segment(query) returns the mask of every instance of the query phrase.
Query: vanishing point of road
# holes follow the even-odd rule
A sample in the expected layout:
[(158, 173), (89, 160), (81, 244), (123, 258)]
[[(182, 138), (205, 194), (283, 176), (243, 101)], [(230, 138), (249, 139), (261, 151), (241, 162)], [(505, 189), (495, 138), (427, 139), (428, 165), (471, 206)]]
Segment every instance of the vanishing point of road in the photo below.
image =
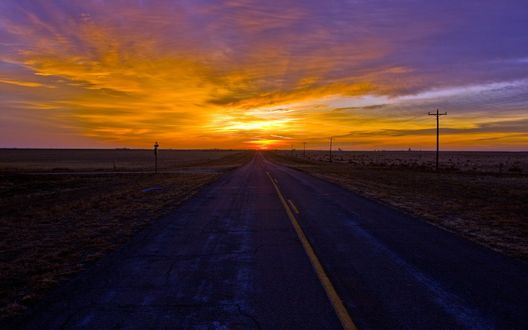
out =
[(522, 261), (504, 256), (430, 224), (311, 176), (270, 162), (258, 152), (248, 164), (229, 173), (180, 206), (174, 213), (158, 221), (127, 244), (54, 292), (16, 327), (27, 329), (79, 329), (137, 328), (216, 329), (370, 329), (423, 328), (446, 329), (468, 328), (489, 329), (528, 328), (528, 265)]

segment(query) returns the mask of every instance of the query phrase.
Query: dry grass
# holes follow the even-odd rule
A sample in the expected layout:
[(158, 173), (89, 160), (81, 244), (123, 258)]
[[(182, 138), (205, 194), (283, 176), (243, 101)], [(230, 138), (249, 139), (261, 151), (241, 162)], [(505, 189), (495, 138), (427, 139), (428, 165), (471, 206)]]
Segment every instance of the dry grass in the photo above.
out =
[[(528, 175), (517, 172), (501, 173), (485, 173), (478, 171), (447, 169), (436, 173), (428, 166), (416, 166), (388, 164), (379, 164), (374, 160), (370, 161), (366, 159), (361, 163), (353, 162), (330, 163), (321, 161), (309, 160), (289, 156), (286, 151), (269, 154), (275, 161), (339, 184), (350, 190), (399, 208), (411, 214), (422, 217), (435, 224), (501, 252), (528, 260), (528, 195)], [(477, 158), (485, 158), (493, 155), (473, 155), (472, 161)], [(464, 163), (462, 155), (456, 155)]]
[[(223, 171), (239, 166), (250, 159), (251, 152), (223, 154), (224, 158), (204, 159), (194, 162), (194, 166), (215, 171), (151, 174), (146, 173), (132, 174), (121, 174), (79, 175), (71, 174), (57, 175), (12, 173), (0, 175), (0, 284), (0, 320), (9, 318), (22, 312), (60, 282), (83, 269), (92, 262), (123, 244), (134, 234), (159, 217), (169, 212), (180, 203), (194, 194), (204, 185), (216, 180)], [(191, 162), (184, 162), (187, 169), (193, 169)]]

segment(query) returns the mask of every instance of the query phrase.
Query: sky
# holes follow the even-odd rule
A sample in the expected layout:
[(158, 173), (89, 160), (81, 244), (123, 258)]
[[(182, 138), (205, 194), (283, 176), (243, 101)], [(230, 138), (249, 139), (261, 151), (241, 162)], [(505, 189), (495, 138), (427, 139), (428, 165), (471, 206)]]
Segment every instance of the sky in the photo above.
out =
[(435, 117), (426, 114), (438, 110), (449, 113), (440, 119), (442, 148), (452, 150), (528, 150), (528, 5), (527, 1), (447, 0), (440, 1), (326, 0), (207, 1), (121, 0), (1, 0), (0, 5), (0, 147), (150, 148), (156, 140), (164, 148), (301, 148), (304, 141), (309, 149), (327, 148), (329, 137), (334, 136), (335, 146), (347, 150), (383, 150), (401, 149), (430, 150), (435, 147)]

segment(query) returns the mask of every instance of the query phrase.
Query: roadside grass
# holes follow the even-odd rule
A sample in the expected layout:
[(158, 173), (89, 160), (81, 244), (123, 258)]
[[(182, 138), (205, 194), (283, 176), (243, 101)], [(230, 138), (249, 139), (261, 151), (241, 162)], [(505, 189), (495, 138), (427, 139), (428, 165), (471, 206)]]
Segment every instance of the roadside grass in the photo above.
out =
[(346, 163), (333, 163), (303, 159), (273, 152), (269, 152), (269, 157), (276, 162), (338, 184), (354, 192), (400, 209), (408, 213), (425, 219), (434, 224), (505, 254), (528, 260), (528, 175), (518, 174), (495, 174), (476, 172), (441, 171), (437, 173), (427, 168), (414, 168), (393, 166), (389, 167), (363, 165), (359, 166)]
[(246, 163), (253, 155), (249, 152), (229, 153), (222, 158), (197, 161), (193, 164), (185, 163), (186, 170), (196, 168), (212, 170), (195, 172), (148, 174), (150, 173), (99, 175), (69, 175), (4, 173), (0, 176), (0, 323), (23, 312), (61, 282), (84, 269), (91, 263), (122, 245), (136, 233), (163, 215), (167, 214), (183, 201), (194, 195), (199, 189), (220, 177), (222, 173)]

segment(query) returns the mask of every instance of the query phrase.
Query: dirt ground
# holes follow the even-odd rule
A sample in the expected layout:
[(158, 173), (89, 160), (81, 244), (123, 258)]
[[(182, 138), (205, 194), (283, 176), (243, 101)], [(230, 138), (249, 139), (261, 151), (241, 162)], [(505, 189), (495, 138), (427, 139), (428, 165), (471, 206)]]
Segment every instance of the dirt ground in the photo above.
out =
[[(370, 161), (368, 152), (354, 155), (361, 157), (362, 161), (342, 161), (330, 163), (320, 155), (326, 152), (311, 152), (309, 159), (304, 159), (302, 153), (293, 154), (288, 151), (276, 151), (268, 155), (275, 161), (336, 183), (350, 190), (401, 209), (408, 213), (421, 217), (434, 224), (503, 253), (528, 260), (528, 179), (528, 173), (522, 171), (483, 171), (485, 163), (475, 170), (450, 168), (444, 165), (443, 169), (436, 173), (431, 166), (412, 166), (407, 163), (396, 165), (393, 157), (384, 163), (379, 159), (375, 159), (376, 153), (372, 153)], [(496, 159), (498, 154), (488, 153), (469, 154), (470, 162), (477, 163), (476, 159), (492, 159), (496, 162), (508, 163), (508, 158), (514, 159), (518, 166), (528, 160), (528, 153), (513, 154), (504, 152), (506, 159)], [(460, 164), (465, 164), (464, 152), (450, 157), (458, 159)]]
[[(83, 269), (104, 255), (124, 244), (133, 235), (155, 220), (174, 209), (178, 204), (192, 196), (202, 187), (218, 178), (221, 174), (246, 162), (253, 156), (251, 152), (236, 152), (218, 153), (219, 157), (195, 157), (187, 160), (185, 152), (178, 156), (182, 165), (171, 169), (185, 169), (180, 173), (126, 173), (74, 174), (64, 173), (56, 174), (5, 172), (0, 175), (0, 322), (23, 312), (59, 283)], [(85, 168), (90, 168), (90, 161), (84, 161)]]

